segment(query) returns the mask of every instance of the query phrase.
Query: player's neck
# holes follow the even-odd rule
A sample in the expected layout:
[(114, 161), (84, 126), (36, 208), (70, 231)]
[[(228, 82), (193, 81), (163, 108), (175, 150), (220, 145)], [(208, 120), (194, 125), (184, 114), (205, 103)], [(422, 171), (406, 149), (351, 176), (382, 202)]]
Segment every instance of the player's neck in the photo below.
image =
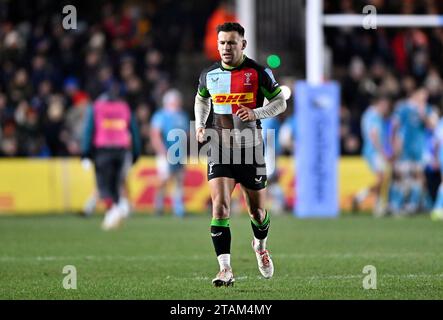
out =
[(230, 65), (227, 64), (222, 61), (221, 60), (222, 67), (225, 69), (229, 69), (227, 70), (233, 69), (239, 66), (243, 63), (246, 58), (246, 55), (243, 54), (241, 58), (242, 59), (238, 59), (240, 60), (234, 64)]

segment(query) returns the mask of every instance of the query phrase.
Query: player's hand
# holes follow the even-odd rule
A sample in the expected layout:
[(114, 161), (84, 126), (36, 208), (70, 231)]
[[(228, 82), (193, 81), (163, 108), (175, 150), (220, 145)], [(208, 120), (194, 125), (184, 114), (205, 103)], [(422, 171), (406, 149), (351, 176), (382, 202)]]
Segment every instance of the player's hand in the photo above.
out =
[(256, 117), (252, 109), (246, 107), (242, 105), (239, 105), (239, 108), (236, 114), (243, 122), (248, 122), (257, 120), (256, 119)]
[(196, 134), (196, 140), (201, 143), (205, 142), (206, 141), (205, 132), (205, 128), (201, 127), (199, 127), (198, 129), (197, 127)]

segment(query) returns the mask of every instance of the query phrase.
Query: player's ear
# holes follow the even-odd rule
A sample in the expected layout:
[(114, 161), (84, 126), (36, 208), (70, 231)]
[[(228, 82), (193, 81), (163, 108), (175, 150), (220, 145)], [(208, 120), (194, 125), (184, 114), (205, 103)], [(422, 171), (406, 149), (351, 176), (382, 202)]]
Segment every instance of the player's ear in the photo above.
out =
[(246, 48), (247, 42), (244, 38), (242, 41), (242, 50), (244, 50)]

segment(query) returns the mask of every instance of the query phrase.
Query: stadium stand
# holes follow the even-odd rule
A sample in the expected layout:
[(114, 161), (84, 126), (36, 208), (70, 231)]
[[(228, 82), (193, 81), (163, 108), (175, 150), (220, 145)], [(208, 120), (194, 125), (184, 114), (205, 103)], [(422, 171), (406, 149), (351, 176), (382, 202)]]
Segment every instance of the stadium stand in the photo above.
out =
[[(117, 78), (125, 88), (129, 102), (136, 111), (143, 137), (143, 154), (153, 155), (149, 139), (149, 119), (158, 106), (162, 94), (172, 85), (183, 87), (185, 99), (192, 97), (194, 84), (184, 85), (190, 76), (190, 71), (196, 63), (199, 68), (207, 64), (204, 52), (204, 40), (208, 19), (221, 1), (206, 3), (193, 0), (176, 2), (166, 0), (138, 1), (94, 1), (90, 3), (71, 1), (78, 9), (79, 28), (74, 31), (63, 30), (60, 22), (63, 17), (61, 8), (69, 2), (43, 1), (32, 2), (20, 0), (0, 3), (0, 157), (17, 157), (77, 156), (81, 121), (84, 107), (99, 94), (111, 79)], [(330, 78), (338, 80), (342, 86), (342, 97), (340, 141), (342, 155), (356, 155), (361, 153), (361, 115), (368, 106), (370, 97), (381, 87), (397, 100), (404, 98), (419, 84), (424, 84), (430, 91), (432, 105), (442, 108), (443, 32), (441, 28), (418, 29), (382, 28), (369, 32), (353, 28), (326, 28), (326, 37), (333, 56)], [(437, 1), (335, 1), (325, 1), (325, 13), (360, 13), (364, 5), (375, 4), (379, 13), (433, 14), (441, 12), (443, 4)], [(258, 1), (259, 16), (272, 15), (272, 10), (262, 1)], [(268, 34), (273, 31), (264, 25), (259, 26), (261, 34)], [(279, 76), (288, 76), (289, 70), (283, 68)], [(266, 51), (266, 42), (260, 42), (261, 51)], [(100, 20), (91, 12), (101, 12)], [(294, 74), (302, 74), (302, 70), (290, 70)], [(289, 41), (287, 46), (294, 47), (294, 41)], [(185, 107), (191, 116), (191, 105)]]
[[(110, 81), (117, 80), (122, 84), (131, 107), (135, 109), (142, 129), (143, 143), (143, 154), (154, 154), (149, 140), (149, 118), (158, 107), (163, 94), (177, 79), (177, 55), (182, 52), (202, 52), (206, 18), (218, 2), (204, 3), (192, 0), (180, 2), (168, 1), (41, 1), (32, 2), (19, 0), (0, 2), (0, 157), (30, 157), (79, 156), (79, 136), (82, 117), (85, 107), (102, 92)], [(78, 30), (63, 30), (61, 22), (63, 18), (62, 7), (69, 3), (77, 8)], [(96, 17), (98, 11), (102, 16)]]

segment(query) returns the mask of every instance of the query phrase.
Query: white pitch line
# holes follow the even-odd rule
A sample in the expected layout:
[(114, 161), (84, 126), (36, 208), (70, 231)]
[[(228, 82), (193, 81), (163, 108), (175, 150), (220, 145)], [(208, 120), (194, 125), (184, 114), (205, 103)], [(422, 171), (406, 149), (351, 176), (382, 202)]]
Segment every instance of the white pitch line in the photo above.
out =
[[(342, 280), (359, 279), (363, 279), (365, 275), (326, 275), (320, 276), (316, 275), (312, 276), (299, 276), (295, 275), (293, 276), (287, 274), (283, 276), (278, 276), (275, 278), (290, 278), (296, 280), (316, 281), (331, 280)], [(379, 274), (379, 279), (389, 278), (400, 279), (408, 279), (427, 278), (432, 279), (439, 278), (443, 278), (443, 274), (383, 274)], [(185, 281), (191, 280), (204, 281), (208, 281), (211, 279), (207, 276), (187, 277), (167, 276), (166, 279), (171, 280), (178, 281), (176, 280)], [(246, 276), (237, 276), (235, 280), (246, 280), (250, 277)], [(261, 279), (261, 277), (257, 275), (256, 279)], [(255, 277), (251, 277), (251, 279), (255, 279)]]
[[(163, 255), (126, 256), (119, 256), (105, 255), (101, 256), (93, 255), (88, 255), (84, 256), (37, 256), (33, 257), (25, 256), (0, 256), (0, 262), (25, 261), (49, 261), (72, 260), (103, 261), (112, 261), (116, 260), (127, 261), (140, 261), (163, 260), (174, 260), (197, 261), (211, 259), (213, 255), (195, 255), (191, 256)], [(278, 259), (343, 259), (360, 258), (369, 259), (382, 258), (386, 259), (420, 257), (426, 257), (430, 256), (435, 257), (442, 256), (443, 254), (438, 254), (427, 252), (421, 252), (419, 253), (360, 253), (356, 254), (352, 253), (340, 253), (318, 254), (277, 254), (272, 254), (273, 258)]]

